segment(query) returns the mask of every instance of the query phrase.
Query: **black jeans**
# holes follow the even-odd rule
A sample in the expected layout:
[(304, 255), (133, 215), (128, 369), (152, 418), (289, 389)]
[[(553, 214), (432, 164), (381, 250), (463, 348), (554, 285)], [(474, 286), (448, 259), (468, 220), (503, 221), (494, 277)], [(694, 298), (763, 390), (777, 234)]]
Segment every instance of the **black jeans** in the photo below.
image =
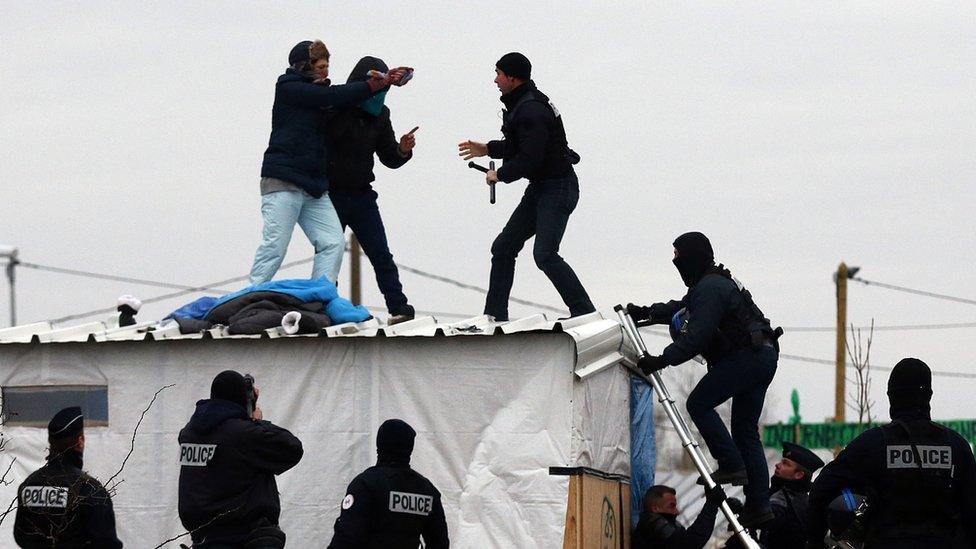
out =
[[(709, 450), (723, 471), (737, 471), (745, 469), (748, 477), (748, 485), (744, 487), (747, 506), (759, 508), (769, 507), (769, 472), (760, 438), (758, 424), (767, 389), (775, 374), (779, 354), (772, 346), (764, 345), (758, 352), (746, 347), (735, 351), (710, 365), (709, 370), (689, 395), (686, 408)], [(731, 435), (714, 408), (732, 398), (731, 417)]]
[(571, 172), (563, 177), (530, 183), (517, 207), (491, 247), (492, 259), (489, 287), (484, 312), (500, 320), (508, 319), (508, 301), (514, 278), (516, 258), (527, 240), (534, 235), (533, 257), (538, 268), (546, 274), (569, 309), (571, 316), (586, 314), (595, 310), (585, 290), (573, 270), (558, 253), (559, 247), (570, 216), (578, 203), (579, 195), (578, 179), (575, 173)]
[(347, 195), (329, 194), (343, 228), (349, 227), (358, 239), (363, 250), (373, 267), (378, 286), (385, 299), (387, 308), (392, 315), (405, 313), (408, 301), (402, 290), (398, 272), (389, 248), (384, 226), (377, 204), (377, 194), (373, 190), (361, 195)]

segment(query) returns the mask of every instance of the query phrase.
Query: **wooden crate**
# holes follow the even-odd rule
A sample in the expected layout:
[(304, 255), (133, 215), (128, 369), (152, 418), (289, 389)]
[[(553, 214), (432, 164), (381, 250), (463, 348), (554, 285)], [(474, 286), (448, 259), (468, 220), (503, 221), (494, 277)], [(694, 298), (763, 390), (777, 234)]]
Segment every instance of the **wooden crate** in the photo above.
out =
[(553, 474), (570, 474), (570, 481), (563, 549), (628, 549), (630, 545), (630, 486), (627, 478), (617, 475), (610, 475), (584, 468), (554, 469)]

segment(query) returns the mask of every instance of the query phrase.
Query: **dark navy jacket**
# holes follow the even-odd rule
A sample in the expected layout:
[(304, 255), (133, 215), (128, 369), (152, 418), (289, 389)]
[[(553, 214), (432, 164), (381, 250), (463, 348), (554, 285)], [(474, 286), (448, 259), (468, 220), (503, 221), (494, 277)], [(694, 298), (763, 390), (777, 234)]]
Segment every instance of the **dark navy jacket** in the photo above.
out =
[(292, 69), (288, 70), (278, 78), (272, 114), (272, 129), (268, 147), (264, 155), (261, 176), (275, 178), (295, 184), (317, 199), (327, 192), (329, 185), (326, 173), (327, 155), (323, 124), (324, 107), (350, 105), (369, 98), (371, 94), (368, 84), (364, 82), (331, 86), (315, 84), (311, 79), (298, 73)]
[(296, 465), (304, 454), (301, 442), (288, 431), (267, 421), (255, 421), (247, 417), (246, 409), (235, 403), (218, 399), (199, 400), (194, 414), (179, 435), (180, 448), (179, 515), (184, 527), (194, 533), (190, 536), (197, 545), (204, 540), (218, 544), (234, 544), (243, 542), (252, 530), (263, 523), (277, 526), (280, 513), (280, 502), (275, 477)]
[(399, 154), (399, 142), (396, 138), (391, 124), (389, 107), (384, 106), (379, 116), (374, 116), (358, 107), (354, 107), (340, 112), (333, 118), (328, 121), (327, 134), (328, 135), (330, 192), (334, 194), (351, 195), (360, 195), (368, 193), (372, 190), (371, 184), (375, 179), (374, 170), (374, 153), (385, 166), (391, 169), (399, 168), (412, 158), (412, 151), (404, 156)]
[(637, 526), (634, 532), (631, 547), (635, 549), (702, 549), (710, 539), (713, 532), (718, 510), (718, 506), (706, 502), (699, 515), (691, 526), (686, 529), (676, 522), (676, 517), (646, 511), (642, 512)]
[[(809, 496), (807, 516), (807, 540), (822, 540), (827, 529), (826, 514), (828, 506), (844, 487), (869, 496), (869, 517), (884, 518), (890, 502), (876, 495), (884, 491), (886, 464), (886, 441), (884, 427), (877, 427), (866, 431), (856, 438), (830, 463), (825, 466), (815, 480)], [(914, 498), (919, 507), (949, 506), (957, 513), (959, 523), (969, 536), (969, 544), (976, 544), (976, 461), (969, 443), (956, 433), (946, 429), (952, 450), (952, 502), (931, 502), (920, 496), (921, 489), (913, 489), (901, 498)], [(873, 530), (876, 521), (869, 518), (868, 528), (874, 542), (869, 547), (888, 548), (907, 548), (952, 547), (950, 540), (958, 533), (947, 531), (939, 540), (890, 538), (886, 532)], [(928, 420), (928, 413), (891, 414), (896, 419), (904, 421)]]
[(124, 546), (117, 537), (111, 497), (101, 484), (82, 470), (83, 463), (81, 454), (70, 450), (62, 455), (49, 458), (46, 465), (29, 476), (18, 488), (18, 504), (14, 527), (14, 539), (19, 546), (28, 549), (57, 547), (66, 549), (85, 548), (118, 549)]
[(328, 549), (416, 549), (422, 536), (426, 549), (449, 549), (449, 538), (440, 493), (429, 480), (405, 464), (382, 463), (367, 469), (351, 482), (342, 503), (339, 518), (335, 521), (334, 535)]

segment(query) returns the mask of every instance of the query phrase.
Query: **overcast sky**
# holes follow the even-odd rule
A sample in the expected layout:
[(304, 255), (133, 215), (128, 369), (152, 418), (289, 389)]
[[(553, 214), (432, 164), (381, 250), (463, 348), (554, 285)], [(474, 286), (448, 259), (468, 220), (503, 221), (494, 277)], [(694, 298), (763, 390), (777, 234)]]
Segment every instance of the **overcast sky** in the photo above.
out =
[[(976, 7), (970, 2), (661, 4), (497, 1), (462, 7), (456, 3), (146, 3), (47, 4), (6, 2), (0, 26), (0, 244), (18, 246), (23, 261), (185, 284), (201, 284), (248, 273), (261, 232), (259, 170), (269, 134), (274, 85), (295, 42), (321, 38), (332, 52), (332, 80), (342, 83), (359, 57), (370, 54), (418, 70), (409, 86), (392, 90), (387, 98), (398, 134), (420, 125), (415, 159), (397, 171), (377, 168), (377, 188), (395, 259), (406, 265), (486, 287), (490, 244), (524, 191), (524, 181), (500, 187), (497, 205), (489, 206), (483, 180), (455, 156), (458, 141), (498, 138), (500, 102), (492, 81), (495, 60), (507, 51), (520, 50), (533, 61), (533, 76), (562, 112), (570, 143), (584, 158), (577, 167), (582, 195), (561, 248), (599, 307), (680, 297), (684, 289), (670, 261), (674, 236), (697, 229), (711, 237), (717, 255), (750, 289), (775, 326), (832, 326), (835, 312), (832, 273), (843, 259), (869, 279), (976, 299), (974, 206), (976, 202)], [(18, 269), (19, 323), (54, 318), (109, 305), (123, 292), (147, 298), (172, 291)], [(976, 307), (851, 284), (849, 320), (857, 326), (976, 322)], [(890, 365), (905, 355), (919, 356), (937, 370), (971, 373), (974, 329), (876, 332), (871, 358), (876, 365)], [(771, 416), (784, 420), (789, 414), (789, 390), (799, 388), (805, 421), (820, 421), (833, 411), (833, 367), (782, 359), (772, 389)], [(479, 314), (483, 295), (404, 273), (401, 281), (417, 309)], [(936, 377), (934, 415), (944, 418), (971, 417), (976, 380)], [(513, 295), (559, 306), (557, 294), (526, 252), (519, 264)], [(783, 353), (833, 359), (834, 334), (788, 332), (782, 341)], [(158, 318), (188, 300), (146, 305), (139, 319)], [(296, 233), (286, 262), (312, 255), (306, 238)], [(886, 373), (878, 372), (873, 393), (884, 418)], [(368, 269), (364, 299), (367, 305), (383, 305)], [(8, 324), (6, 286), (0, 292), (0, 327)], [(308, 277), (307, 265), (279, 273), (279, 277)], [(531, 314), (533, 308), (512, 305), (512, 316)], [(339, 288), (347, 292), (347, 268)]]

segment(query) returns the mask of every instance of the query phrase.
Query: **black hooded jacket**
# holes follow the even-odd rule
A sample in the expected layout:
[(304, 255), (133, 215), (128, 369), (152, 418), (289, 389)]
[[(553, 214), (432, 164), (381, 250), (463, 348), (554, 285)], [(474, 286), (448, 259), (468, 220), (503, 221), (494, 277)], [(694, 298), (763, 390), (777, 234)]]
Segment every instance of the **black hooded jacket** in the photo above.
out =
[(706, 502), (698, 516), (689, 528), (685, 528), (676, 522), (676, 516), (656, 513), (646, 511), (642, 512), (637, 526), (634, 532), (631, 547), (635, 549), (702, 549), (711, 537), (717, 516), (718, 506), (714, 504)]
[[(399, 144), (392, 127), (389, 108), (384, 105), (378, 117), (368, 113), (357, 105), (337, 110), (325, 114), (328, 155), (328, 174), (331, 193), (343, 195), (361, 195), (372, 191), (371, 183), (375, 180), (374, 169), (374, 152), (383, 165), (391, 169), (399, 168), (412, 158), (412, 151), (402, 156), (399, 151)], [(387, 72), (388, 68), (382, 60), (372, 57), (364, 57), (357, 63), (346, 83), (364, 82), (368, 79), (367, 72), (371, 70)]]
[(45, 466), (31, 474), (18, 488), (18, 504), (14, 526), (14, 539), (20, 547), (31, 549), (65, 549), (86, 548), (115, 549), (124, 547), (116, 534), (115, 520), (111, 497), (100, 483), (82, 470), (83, 462), (81, 454), (74, 451), (69, 451), (57, 456), (50, 456)]
[(429, 480), (409, 467), (408, 463), (381, 462), (369, 468), (355, 478), (349, 485), (341, 506), (340, 516), (335, 522), (334, 535), (328, 549), (416, 549), (422, 536), (426, 549), (446, 549), (450, 546), (445, 516), (439, 492)]
[(277, 525), (280, 513), (280, 503), (275, 477), (295, 466), (303, 455), (302, 443), (288, 431), (267, 421), (256, 421), (248, 418), (245, 409), (238, 404), (220, 399), (200, 400), (189, 422), (180, 433), (179, 515), (185, 528), (191, 531), (193, 542), (239, 543), (246, 539), (249, 532), (262, 523)]
[(530, 80), (500, 98), (506, 109), (502, 130), (505, 139), (487, 142), (489, 158), (504, 159), (504, 164), (497, 171), (499, 180), (509, 183), (524, 177), (532, 182), (566, 176), (580, 158), (567, 147), (567, 139), (562, 119), (546, 95), (537, 89), (535, 83)]

